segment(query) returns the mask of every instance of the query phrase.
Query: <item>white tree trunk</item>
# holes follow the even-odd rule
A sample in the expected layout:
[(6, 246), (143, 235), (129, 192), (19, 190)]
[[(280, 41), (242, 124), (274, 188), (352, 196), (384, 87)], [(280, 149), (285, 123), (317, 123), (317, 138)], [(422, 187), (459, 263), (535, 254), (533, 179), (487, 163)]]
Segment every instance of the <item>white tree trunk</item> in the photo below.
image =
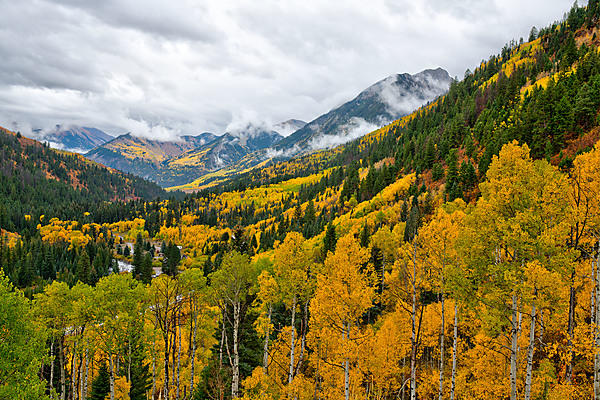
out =
[(269, 304), (269, 311), (268, 315), (269, 325), (266, 332), (265, 337), (263, 352), (263, 371), (264, 375), (268, 375), (268, 368), (269, 354), (268, 347), (269, 345), (270, 327), (272, 316), (272, 304)]
[(295, 324), (296, 302), (296, 296), (294, 296), (292, 303), (291, 331), (290, 348), (290, 361), (288, 377), (288, 384), (291, 385), (293, 380), (294, 372), (294, 363), (295, 341)]
[(445, 317), (444, 298), (444, 294), (442, 290), (441, 297), (441, 323), (440, 346), (439, 373), (439, 388), (438, 399), (441, 400), (443, 399), (444, 371), (444, 355), (445, 333)]
[(532, 306), (530, 328), (530, 333), (528, 350), (527, 359), (526, 376), (525, 389), (525, 400), (530, 400), (531, 391), (532, 375), (533, 358), (535, 345), (535, 327), (536, 309), (535, 302)]
[(170, 384), (169, 375), (169, 358), (170, 352), (169, 331), (168, 322), (166, 322), (165, 332), (163, 335), (163, 339), (165, 344), (164, 353), (164, 360), (163, 364), (164, 372), (164, 377), (163, 388), (164, 398), (168, 400), (169, 388)]
[(454, 318), (454, 324), (453, 345), (452, 366), (451, 381), (450, 396), (450, 400), (454, 400), (455, 390), (456, 367), (457, 365), (457, 353), (458, 331), (458, 310), (455, 302), (454, 313), (455, 313)]
[(239, 360), (238, 341), (240, 313), (240, 309), (241, 305), (238, 303), (233, 305), (234, 313), (233, 340), (233, 350), (234, 356), (233, 360), (232, 393), (232, 398), (239, 398)]
[(50, 382), (49, 380), (50, 389), (53, 389), (54, 373), (55, 360), (54, 353), (54, 337), (52, 337), (51, 343), (50, 354), (51, 358), (50, 375)]
[(178, 332), (179, 330), (178, 347), (177, 363), (176, 380), (177, 384), (176, 391), (176, 400), (179, 400), (180, 390), (180, 378), (181, 356), (181, 338), (182, 334), (181, 329), (181, 320), (180, 322), (181, 315), (181, 311), (179, 311), (178, 320)]
[(599, 328), (600, 330), (600, 249), (598, 249), (598, 255), (596, 261), (595, 291), (596, 297), (596, 323), (594, 328), (595, 334), (595, 340), (594, 365), (594, 400), (600, 400), (600, 333)]
[[(349, 400), (350, 398), (350, 392), (349, 385), (350, 387), (349, 376), (349, 368), (350, 370), (348, 354), (346, 357), (344, 363), (344, 382), (345, 396), (345, 400)], [(345, 334), (346, 338), (346, 341), (349, 345), (350, 327), (350, 321), (346, 322), (346, 330)], [(348, 347), (347, 345), (346, 348)]]
[[(89, 384), (88, 386), (89, 374), (89, 348), (86, 348), (85, 353), (85, 368), (84, 383), (82, 393), (82, 399), (87, 399)], [(89, 342), (88, 345), (89, 347)]]
[(411, 354), (410, 367), (411, 371), (410, 382), (410, 400), (417, 400), (416, 393), (416, 367), (417, 345), (417, 328), (416, 324), (417, 302), (417, 295), (416, 270), (417, 266), (416, 251), (416, 242), (414, 239), (413, 243), (413, 261), (412, 290), (412, 299), (411, 322)]
[(517, 362), (518, 340), (518, 322), (517, 299), (517, 295), (513, 292), (512, 299), (511, 338), (510, 368), (510, 382), (511, 400), (517, 400)]
[(113, 355), (111, 351), (109, 354), (109, 358), (110, 378), (110, 400), (114, 400), (115, 392), (115, 381), (114, 366)]
[(198, 311), (196, 310), (193, 315), (193, 318), (191, 322), (193, 325), (193, 331), (191, 345), (192, 345), (191, 349), (190, 372), (190, 395), (193, 395), (194, 385), (195, 360), (195, 358), (197, 345), (196, 342), (198, 318)]
[(66, 398), (66, 376), (65, 365), (66, 359), (65, 361), (64, 346), (64, 335), (59, 341), (60, 362), (61, 374), (61, 400), (65, 400)]
[(77, 375), (75, 367), (76, 354), (77, 346), (77, 340), (74, 344), (73, 349), (73, 354), (71, 360), (71, 388), (72, 394), (71, 398), (74, 400), (77, 400), (77, 388), (76, 379)]

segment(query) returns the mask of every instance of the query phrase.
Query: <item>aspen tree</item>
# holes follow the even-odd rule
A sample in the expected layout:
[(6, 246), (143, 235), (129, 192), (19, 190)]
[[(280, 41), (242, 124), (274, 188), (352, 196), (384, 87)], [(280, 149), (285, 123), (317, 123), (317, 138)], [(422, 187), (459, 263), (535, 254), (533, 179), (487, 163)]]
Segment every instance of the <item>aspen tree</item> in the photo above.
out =
[[(483, 300), (487, 306), (495, 309), (500, 319), (496, 323), (503, 328), (509, 338), (510, 380), (510, 400), (517, 399), (518, 338), (521, 330), (520, 315), (529, 304), (533, 313), (537, 294), (533, 297), (531, 279), (526, 272), (528, 264), (537, 260), (545, 272), (571, 266), (569, 254), (565, 253), (564, 242), (568, 228), (566, 221), (568, 205), (566, 179), (559, 171), (545, 161), (532, 161), (527, 145), (520, 146), (514, 142), (503, 147), (498, 156), (494, 157), (487, 173), (487, 181), (479, 185), (482, 195), (466, 222), (464, 258), (468, 263), (474, 290), (478, 292), (477, 297)], [(502, 320), (510, 321), (509, 326), (503, 326)], [(536, 323), (534, 317), (530, 323)]]
[(372, 306), (375, 293), (372, 285), (374, 277), (370, 267), (362, 268), (368, 260), (368, 253), (366, 249), (362, 248), (352, 234), (343, 237), (338, 241), (335, 252), (329, 254), (325, 261), (323, 273), (318, 275), (316, 292), (310, 307), (311, 313), (311, 323), (315, 329), (322, 329), (329, 332), (329, 335), (321, 335), (321, 343), (328, 348), (323, 353), (323, 358), (326, 363), (340, 366), (343, 371), (343, 386), (344, 398), (348, 400), (351, 396), (350, 389), (350, 370), (356, 359), (357, 348), (360, 338), (360, 317), (368, 308)]
[[(232, 327), (233, 333), (233, 343), (231, 364), (232, 368), (232, 376), (231, 397), (235, 398), (239, 397), (239, 386), (240, 382), (239, 371), (239, 335), (243, 309), (244, 304), (247, 302), (247, 298), (254, 290), (255, 282), (257, 277), (255, 265), (248, 260), (247, 256), (241, 254), (234, 250), (224, 258), (220, 269), (210, 275), (211, 285), (214, 291), (214, 296), (219, 305), (222, 310), (224, 316), (228, 321)], [(226, 310), (229, 305), (233, 310), (233, 315), (231, 319), (228, 317)]]

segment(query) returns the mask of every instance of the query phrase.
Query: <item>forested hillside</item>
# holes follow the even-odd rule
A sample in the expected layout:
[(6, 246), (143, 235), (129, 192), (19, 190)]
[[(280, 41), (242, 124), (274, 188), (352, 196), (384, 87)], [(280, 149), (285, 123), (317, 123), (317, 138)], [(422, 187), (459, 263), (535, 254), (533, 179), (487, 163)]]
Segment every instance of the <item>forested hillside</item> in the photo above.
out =
[[(111, 204), (51, 219), (21, 210), (23, 228), (9, 229), (0, 242), (0, 311), (0, 322), (9, 339), (0, 342), (0, 397), (59, 397), (63, 399), (225, 399), (241, 397), (248, 399), (434, 399), (583, 399), (600, 398), (600, 124), (599, 2), (590, 0), (588, 7), (574, 6), (563, 20), (541, 30), (533, 29), (527, 41), (512, 42), (452, 85), (447, 95), (408, 116), (344, 146), (266, 165), (239, 175), (213, 176), (199, 192), (177, 199), (121, 203), (105, 221), (96, 210), (111, 209)], [(26, 165), (27, 158), (12, 165)]]
[(125, 202), (131, 200), (148, 200), (167, 196), (164, 190), (154, 184), (134, 176), (108, 169), (77, 154), (54, 150), (46, 145), (24, 137), (19, 133), (14, 133), (0, 128), (0, 219), (0, 229), (30, 235), (34, 234), (36, 224), (54, 217), (65, 219), (80, 219), (84, 217), (84, 213), (91, 214), (90, 221), (105, 222), (131, 217), (130, 214), (121, 213), (118, 217), (110, 214), (108, 210), (115, 210), (118, 202)]

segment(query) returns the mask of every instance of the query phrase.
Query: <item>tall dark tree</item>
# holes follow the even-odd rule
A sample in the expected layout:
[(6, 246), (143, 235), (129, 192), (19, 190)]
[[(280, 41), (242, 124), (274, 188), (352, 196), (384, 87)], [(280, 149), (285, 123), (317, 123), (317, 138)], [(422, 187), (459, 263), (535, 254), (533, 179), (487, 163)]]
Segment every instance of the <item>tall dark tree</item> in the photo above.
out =
[(91, 391), (89, 398), (89, 400), (104, 400), (108, 395), (110, 391), (110, 375), (107, 364), (103, 363), (100, 367), (99, 372), (92, 382)]

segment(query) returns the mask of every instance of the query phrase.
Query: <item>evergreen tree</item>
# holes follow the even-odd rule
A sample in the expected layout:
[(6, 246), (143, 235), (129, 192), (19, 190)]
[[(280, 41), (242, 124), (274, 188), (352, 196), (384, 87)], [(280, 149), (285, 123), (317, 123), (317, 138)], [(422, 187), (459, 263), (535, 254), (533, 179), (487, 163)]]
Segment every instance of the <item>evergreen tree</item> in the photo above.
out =
[(162, 272), (170, 276), (173, 276), (177, 274), (177, 267), (181, 260), (181, 254), (178, 246), (170, 242), (166, 247), (163, 261)]
[(86, 284), (92, 285), (91, 278), (91, 265), (89, 256), (86, 250), (82, 250), (78, 260), (76, 269), (75, 278)]
[(110, 376), (108, 368), (105, 362), (100, 367), (99, 372), (92, 382), (91, 389), (91, 393), (88, 400), (104, 400), (108, 395), (110, 391)]
[(330, 221), (327, 226), (325, 235), (324, 240), (323, 253), (322, 258), (325, 259), (328, 253), (334, 251), (337, 243), (337, 237), (335, 227), (331, 221)]
[(141, 273), (140, 278), (143, 283), (148, 285), (151, 281), (153, 272), (152, 263), (152, 257), (150, 253), (148, 253), (150, 252), (146, 253), (142, 261), (141, 268), (140, 267)]
[(134, 247), (132, 265), (133, 265), (133, 269), (132, 273), (134, 278), (139, 279), (142, 273), (141, 269), (142, 265), (143, 255), (143, 240), (141, 232), (138, 233)]

